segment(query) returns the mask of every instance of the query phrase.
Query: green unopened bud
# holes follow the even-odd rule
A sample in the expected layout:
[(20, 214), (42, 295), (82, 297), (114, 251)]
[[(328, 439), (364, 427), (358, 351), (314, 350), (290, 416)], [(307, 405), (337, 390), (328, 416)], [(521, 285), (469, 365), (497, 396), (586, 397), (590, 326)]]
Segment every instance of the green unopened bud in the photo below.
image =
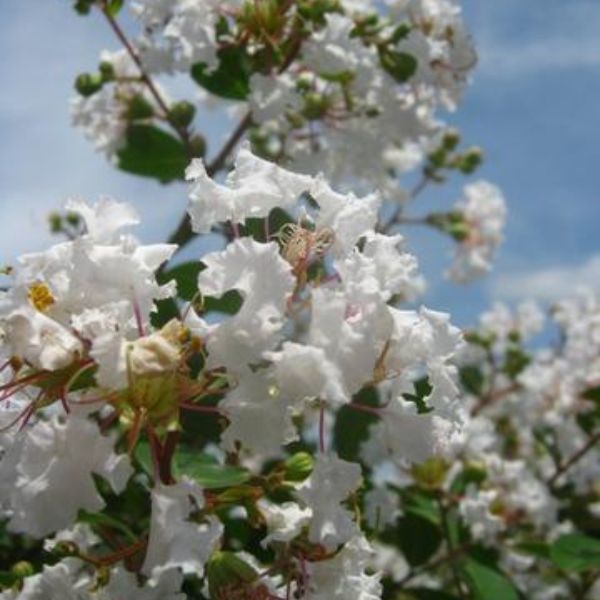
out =
[(126, 118), (131, 121), (142, 120), (152, 118), (154, 115), (154, 110), (151, 104), (141, 95), (134, 95), (129, 101), (126, 113)]
[(233, 590), (244, 585), (249, 585), (258, 580), (258, 574), (253, 567), (231, 552), (217, 551), (211, 557), (207, 565), (206, 571), (208, 580), (209, 592), (211, 598), (218, 598), (225, 597), (225, 593), (229, 590)]
[(197, 109), (189, 102), (185, 101), (181, 101), (174, 104), (170, 107), (170, 120), (174, 125), (183, 127), (185, 128), (189, 126), (193, 120)]
[(465, 152), (462, 156), (458, 167), (461, 172), (465, 174), (471, 174), (482, 164), (483, 160), (483, 152), (480, 148), (474, 147)]
[(190, 138), (189, 144), (192, 155), (196, 157), (204, 157), (206, 153), (207, 148), (206, 141), (204, 137), (198, 134), (196, 134)]
[(456, 148), (460, 142), (460, 133), (455, 129), (451, 128), (446, 131), (443, 136), (442, 141), (442, 145), (444, 149), (450, 152)]
[(72, 212), (68, 212), (64, 217), (67, 223), (72, 226), (74, 227), (78, 226), (81, 222), (81, 218), (79, 214)]
[(443, 145), (428, 155), (429, 162), (435, 169), (439, 169), (443, 168), (446, 164), (447, 158), (447, 151)]
[(79, 94), (85, 97), (89, 97), (99, 91), (103, 87), (104, 82), (99, 74), (94, 74), (85, 73), (78, 75), (75, 81), (75, 88)]
[(445, 480), (449, 467), (447, 463), (442, 459), (438, 457), (434, 457), (422, 463), (413, 465), (411, 469), (411, 473), (417, 484), (422, 487), (428, 489), (433, 490), (441, 488)]
[(113, 81), (115, 78), (115, 72), (112, 63), (106, 61), (100, 62), (99, 68), (100, 76), (104, 82)]
[(273, 34), (277, 33), (285, 23), (285, 16), (280, 9), (279, 1), (275, 0), (249, 0), (241, 8), (238, 19), (241, 25), (254, 35), (259, 36), (264, 33)]
[(51, 553), (60, 558), (75, 557), (79, 555), (80, 551), (78, 545), (71, 541), (60, 541), (52, 547)]
[(94, 3), (94, 0), (77, 0), (74, 4), (74, 9), (78, 14), (83, 16), (89, 14)]
[(326, 113), (330, 106), (330, 101), (326, 95), (315, 92), (308, 92), (304, 97), (305, 104), (302, 112), (305, 117), (310, 120), (318, 120), (325, 116)]
[(26, 561), (20, 561), (16, 563), (11, 567), (11, 573), (17, 577), (22, 579), (23, 578), (28, 577), (34, 574), (35, 570), (32, 564)]
[(58, 213), (52, 213), (48, 216), (48, 220), (51, 233), (56, 234), (61, 232), (63, 225), (62, 220), (62, 216)]
[(487, 472), (486, 467), (484, 462), (474, 460), (470, 460), (466, 462), (464, 474), (466, 481), (476, 483), (478, 484), (483, 482), (487, 477)]
[(312, 473), (314, 466), (314, 460), (312, 456), (306, 452), (299, 452), (285, 460), (285, 479), (292, 481), (301, 481), (307, 478)]
[(445, 227), (445, 231), (458, 242), (463, 242), (469, 237), (471, 233), (471, 229), (470, 225), (466, 222), (462, 221), (463, 222), (451, 222)]

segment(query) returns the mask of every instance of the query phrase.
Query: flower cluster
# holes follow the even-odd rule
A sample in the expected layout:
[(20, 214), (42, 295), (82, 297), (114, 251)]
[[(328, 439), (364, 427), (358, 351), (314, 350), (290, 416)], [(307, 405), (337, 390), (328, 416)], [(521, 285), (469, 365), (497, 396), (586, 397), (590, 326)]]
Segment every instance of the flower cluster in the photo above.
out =
[[(228, 0), (132, 0), (129, 5), (143, 32), (131, 41), (117, 21), (122, 0), (75, 0), (78, 13), (100, 12), (123, 44), (122, 51), (102, 54), (98, 73), (78, 76), (72, 120), (122, 170), (166, 182), (188, 181), (189, 211), (168, 243), (145, 245), (127, 232), (140, 218), (129, 205), (105, 198), (93, 205), (74, 199), (51, 220), (52, 230), (69, 238), (2, 271), (11, 282), (0, 294), (0, 600), (292, 600), (592, 600), (599, 597), (600, 302), (586, 292), (554, 306), (549, 317), (534, 303), (492, 307), (472, 330), (459, 331), (448, 314), (418, 305), (425, 282), (399, 228), (414, 223), (442, 231), (457, 243), (448, 277), (463, 283), (488, 272), (502, 237), (507, 210), (500, 190), (484, 180), (472, 182), (451, 209), (417, 217), (405, 213), (425, 187), (442, 183), (454, 170), (469, 176), (482, 161), (479, 148), (459, 149), (460, 135), (437, 120), (437, 110), (455, 108), (477, 58), (453, 0)], [(242, 119), (213, 160), (205, 160), (206, 140), (193, 130), (194, 104), (171, 101), (154, 76), (187, 73), (211, 96), (236, 102), (230, 110)], [(186, 263), (171, 261), (183, 245), (211, 232), (222, 246)], [(419, 166), (422, 174), (410, 193), (403, 189), (398, 178)], [(546, 348), (534, 338), (557, 340)]]

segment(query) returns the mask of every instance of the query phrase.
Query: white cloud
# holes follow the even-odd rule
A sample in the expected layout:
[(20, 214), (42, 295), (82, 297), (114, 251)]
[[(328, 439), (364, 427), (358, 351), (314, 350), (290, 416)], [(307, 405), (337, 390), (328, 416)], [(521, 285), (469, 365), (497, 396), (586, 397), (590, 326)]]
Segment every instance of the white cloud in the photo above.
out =
[(537, 270), (514, 273), (499, 274), (490, 281), (490, 292), (494, 299), (516, 300), (525, 299), (536, 299), (540, 301), (555, 301), (573, 294), (577, 289), (588, 288), (600, 295), (600, 254), (595, 254), (588, 258), (582, 265), (560, 265)]
[(501, 0), (491, 3), (481, 3), (477, 0), (464, 0), (467, 6), (471, 5), (469, 22), (475, 36), (480, 58), (479, 74), (487, 78), (513, 78), (533, 75), (542, 71), (581, 68), (597, 68), (600, 64), (600, 2), (587, 0), (530, 0), (526, 2), (519, 0)]

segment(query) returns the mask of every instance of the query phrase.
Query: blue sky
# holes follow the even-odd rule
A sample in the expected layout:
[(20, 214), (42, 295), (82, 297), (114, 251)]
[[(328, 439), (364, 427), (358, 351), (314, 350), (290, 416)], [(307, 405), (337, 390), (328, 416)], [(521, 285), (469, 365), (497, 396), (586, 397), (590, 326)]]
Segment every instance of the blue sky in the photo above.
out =
[[(600, 117), (600, 2), (595, 0), (463, 0), (465, 16), (480, 53), (479, 69), (459, 111), (448, 119), (462, 130), (464, 141), (484, 147), (487, 161), (479, 174), (501, 186), (510, 206), (506, 239), (492, 275), (467, 287), (446, 283), (441, 276), (452, 246), (432, 231), (406, 231), (411, 246), (418, 255), (430, 285), (425, 301), (431, 307), (451, 311), (459, 323), (466, 324), (493, 299), (513, 300), (531, 295), (548, 301), (580, 284), (593, 285), (600, 293), (600, 175), (598, 141)], [(100, 49), (118, 47), (100, 19), (76, 17), (68, 0), (3, 0), (0, 39), (2, 93), (0, 97), (0, 212), (0, 264), (12, 261), (17, 254), (47, 246), (51, 241), (46, 225), (46, 215), (73, 195), (93, 199), (105, 194), (135, 203), (145, 219), (140, 234), (145, 241), (160, 241), (177, 221), (186, 203), (184, 186), (163, 186), (115, 171), (69, 123), (67, 102), (75, 74), (95, 67)], [(455, 201), (460, 190), (460, 180), (430, 191), (414, 206), (416, 212)], [(215, 123), (209, 114), (205, 123)]]

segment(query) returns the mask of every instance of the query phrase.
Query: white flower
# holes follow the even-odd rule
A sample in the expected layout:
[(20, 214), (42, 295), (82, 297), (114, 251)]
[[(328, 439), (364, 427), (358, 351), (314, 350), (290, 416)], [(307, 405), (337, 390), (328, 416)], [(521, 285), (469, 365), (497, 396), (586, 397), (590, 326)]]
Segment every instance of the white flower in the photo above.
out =
[(339, 545), (349, 540), (357, 531), (357, 527), (352, 518), (352, 514), (345, 508), (341, 504), (350, 494), (358, 489), (362, 481), (361, 469), (359, 465), (342, 460), (334, 455), (327, 455), (319, 454), (316, 459), (313, 471), (308, 479), (298, 488), (296, 495), (307, 507), (311, 508), (313, 514), (309, 529), (309, 540), (322, 545), (329, 550), (333, 550)]
[(497, 500), (499, 495), (496, 490), (478, 490), (472, 485), (467, 488), (466, 494), (461, 500), (459, 507), (459, 511), (462, 517), (470, 527), (471, 533), (475, 539), (482, 542), (487, 545), (493, 545), (496, 535), (505, 529), (505, 522), (498, 516), (493, 514), (490, 510), (493, 502)]
[(223, 527), (217, 517), (209, 517), (204, 523), (196, 523), (189, 520), (190, 515), (204, 506), (204, 498), (202, 490), (198, 485), (188, 478), (183, 478), (179, 483), (171, 485), (158, 484), (152, 492), (152, 516), (146, 557), (142, 569), (143, 573), (154, 578), (169, 569), (180, 568), (184, 574), (194, 574), (201, 577), (204, 571), (204, 565), (215, 548), (223, 532)]
[(73, 523), (79, 510), (99, 511), (105, 504), (96, 487), (91, 473), (104, 477), (116, 492), (122, 491), (132, 472), (127, 456), (114, 454), (114, 438), (102, 435), (95, 424), (86, 418), (72, 414), (62, 421), (57, 416), (48, 421), (39, 421), (18, 436), (24, 439), (11, 447), (0, 462), (0, 470), (8, 469), (9, 473), (4, 473), (2, 479), (12, 478), (13, 486), (2, 491), (5, 502), (12, 511), (9, 527), (11, 531), (26, 533), (35, 537), (41, 537), (69, 526)]
[(379, 574), (366, 574), (372, 561), (373, 549), (364, 537), (357, 535), (349, 541), (335, 557), (329, 560), (310, 564), (309, 579), (309, 588), (306, 600), (380, 600), (382, 591)]
[(349, 401), (341, 380), (341, 375), (336, 366), (328, 361), (324, 350), (309, 345), (285, 342), (279, 352), (265, 353), (265, 357), (274, 362), (274, 372), (279, 392), (283, 398), (296, 405), (304, 401), (316, 398), (327, 401), (332, 404), (341, 404)]
[(272, 242), (267, 244), (257, 243), (250, 238), (236, 239), (224, 251), (209, 254), (202, 259), (207, 268), (201, 272), (198, 279), (199, 290), (205, 295), (219, 297), (229, 290), (237, 290), (243, 296), (243, 304), (236, 315), (213, 327), (208, 335), (207, 345), (210, 367), (226, 366), (233, 375), (247, 372), (250, 364), (260, 362), (265, 351), (272, 350), (280, 339), (288, 298), (294, 289), (295, 281), (289, 264), (280, 257), (278, 245)]
[(281, 505), (275, 504), (262, 498), (257, 504), (266, 521), (268, 531), (268, 535), (260, 542), (263, 548), (273, 542), (286, 543), (291, 541), (300, 534), (302, 530), (310, 522), (312, 511), (308, 508), (302, 509), (299, 505), (293, 502), (285, 502)]
[(86, 233), (96, 244), (110, 244), (116, 241), (116, 233), (126, 227), (139, 224), (140, 220), (137, 211), (130, 205), (116, 201), (112, 198), (102, 197), (97, 203), (91, 206), (81, 199), (72, 199), (66, 202), (65, 209), (81, 216), (86, 226)]
[(269, 161), (259, 158), (251, 152), (249, 144), (245, 143), (240, 148), (236, 156), (235, 167), (229, 174), (225, 185), (218, 184), (208, 176), (203, 162), (199, 159), (194, 159), (186, 171), (186, 179), (193, 181), (190, 193), (191, 202), (188, 211), (192, 220), (192, 228), (199, 233), (208, 232), (213, 224), (230, 220), (238, 224), (251, 217), (266, 217), (272, 209), (277, 207), (288, 209), (294, 206), (301, 195), (309, 189), (312, 183), (312, 178), (290, 172)]
[(280, 395), (272, 374), (260, 372), (254, 373), (245, 373), (239, 379), (237, 385), (219, 405), (226, 413), (230, 422), (229, 426), (221, 436), (221, 442), (224, 448), (230, 451), (235, 451), (239, 443), (242, 449), (253, 453), (263, 458), (280, 456), (283, 452), (283, 446), (298, 439), (298, 432), (292, 420), (293, 410), (285, 398)]
[(465, 239), (458, 244), (453, 264), (448, 271), (448, 276), (458, 282), (465, 282), (487, 273), (491, 268), (491, 263), (496, 249), (503, 240), (503, 231), (506, 219), (506, 206), (501, 191), (495, 186), (485, 181), (479, 181), (468, 185), (464, 189), (465, 198), (455, 204), (455, 209), (462, 214), (469, 231)]

